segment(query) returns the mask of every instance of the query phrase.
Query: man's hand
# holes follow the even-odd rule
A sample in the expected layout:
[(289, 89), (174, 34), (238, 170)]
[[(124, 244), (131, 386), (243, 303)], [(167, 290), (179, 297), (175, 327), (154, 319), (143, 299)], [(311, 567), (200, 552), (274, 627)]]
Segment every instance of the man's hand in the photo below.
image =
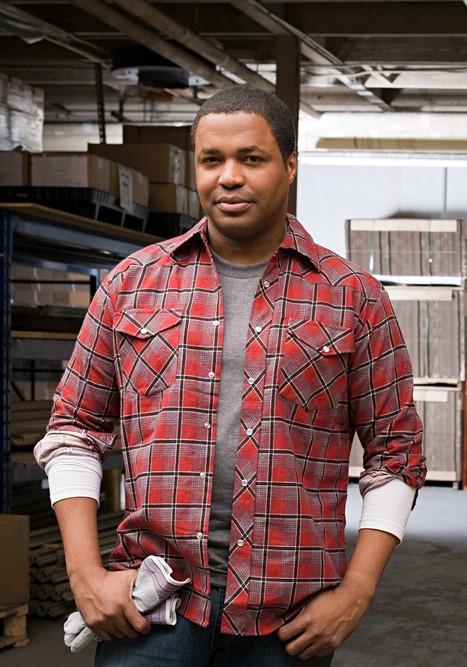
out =
[(101, 567), (86, 571), (85, 576), (70, 576), (70, 582), (75, 598), (76, 604), (87, 626), (102, 640), (127, 637), (134, 638), (140, 633), (149, 633), (151, 626), (136, 608), (131, 598), (132, 591), (137, 575), (137, 570), (129, 570), (110, 572)]
[(391, 554), (398, 542), (395, 536), (387, 532), (370, 529), (360, 529), (357, 541), (349, 566), (341, 584), (338, 588), (325, 590), (314, 595), (297, 617), (280, 628), (278, 632), (279, 638), (286, 643), (287, 652), (304, 660), (314, 655), (322, 657), (331, 653), (338, 648), (357, 627), (370, 605), (375, 595), (378, 584)]
[(151, 626), (135, 607), (131, 597), (134, 584), (138, 573), (133, 569), (114, 572), (108, 572), (102, 565), (98, 538), (96, 514), (97, 502), (90, 497), (73, 497), (58, 501), (54, 507), (61, 531), (65, 552), (68, 576), (77, 607), (89, 629), (102, 640), (127, 637), (134, 638), (140, 633), (148, 633)]
[(370, 599), (366, 600), (358, 593), (346, 590), (344, 585), (338, 588), (326, 590), (316, 594), (302, 610), (298, 616), (280, 628), (278, 632), (279, 638), (286, 643), (286, 650), (289, 654), (305, 660), (313, 656), (322, 657), (335, 651), (358, 626), (370, 604)]

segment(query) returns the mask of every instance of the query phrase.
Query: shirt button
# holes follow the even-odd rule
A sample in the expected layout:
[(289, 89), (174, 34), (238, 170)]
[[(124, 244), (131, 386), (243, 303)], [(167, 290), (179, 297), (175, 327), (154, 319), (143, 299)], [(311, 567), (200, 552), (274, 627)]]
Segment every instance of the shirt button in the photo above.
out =
[(202, 532), (198, 532), (196, 535), (197, 539), (200, 540), (203, 538), (203, 534)]
[(248, 383), (251, 385), (253, 385), (255, 381), (254, 378), (250, 377), (248, 379)]
[(214, 320), (216, 321), (213, 321), (213, 325), (214, 327), (218, 327), (220, 323), (218, 320)]
[(246, 434), (250, 436), (251, 435), (253, 434), (253, 429), (250, 428), (246, 430)]
[(211, 424), (209, 422), (205, 422), (204, 425), (204, 426), (206, 429), (210, 429), (211, 428)]
[(258, 326), (255, 327), (255, 332), (259, 333), (262, 332), (263, 328), (264, 327)]
[(248, 481), (246, 479), (242, 479), (241, 481), (241, 485), (244, 487), (246, 487), (248, 485)]
[(205, 472), (201, 472), (199, 475), (201, 479), (205, 479), (206, 478), (206, 474)]
[(140, 333), (143, 334), (144, 334), (148, 333), (148, 329), (144, 327), (142, 329), (141, 327)]
[(322, 350), (324, 353), (328, 353), (330, 351), (330, 347), (326, 345), (326, 346), (323, 347)]
[(265, 288), (268, 288), (270, 286), (270, 282), (267, 280), (265, 280), (263, 284)]
[(211, 371), (208, 373), (208, 377), (211, 379), (213, 379), (215, 377), (215, 373), (212, 371)]
[(237, 545), (240, 547), (244, 546), (244, 540), (240, 539), (238, 540), (237, 541)]

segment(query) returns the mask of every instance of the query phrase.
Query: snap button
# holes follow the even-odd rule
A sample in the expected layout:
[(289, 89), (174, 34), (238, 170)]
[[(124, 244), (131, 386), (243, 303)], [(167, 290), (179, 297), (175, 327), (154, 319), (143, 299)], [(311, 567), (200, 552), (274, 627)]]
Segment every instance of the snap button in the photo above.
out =
[(197, 539), (200, 540), (203, 538), (203, 534), (202, 532), (198, 532), (196, 535)]
[(249, 428), (246, 430), (246, 434), (250, 436), (251, 435), (253, 434), (253, 429)]
[(246, 479), (242, 479), (241, 481), (241, 485), (244, 487), (246, 487), (248, 485), (248, 481)]
[(213, 379), (215, 377), (215, 373), (212, 371), (211, 371), (208, 373), (208, 377), (211, 379)]
[(238, 540), (237, 541), (237, 545), (240, 547), (244, 546), (244, 540), (240, 539)]
[(209, 422), (205, 422), (204, 425), (204, 426), (206, 429), (210, 429), (211, 428), (211, 424)]
[(330, 347), (326, 345), (322, 349), (323, 352), (326, 353), (330, 352)]
[(251, 385), (253, 385), (255, 381), (254, 378), (250, 377), (248, 379), (248, 383)]
[(263, 328), (264, 327), (258, 326), (257, 326), (254, 328), (257, 333), (258, 333), (262, 332)]
[(213, 321), (213, 325), (214, 327), (218, 327), (220, 323), (218, 320), (214, 320), (216, 321)]
[(140, 333), (144, 334), (148, 333), (148, 329), (144, 327), (142, 329), (141, 327)]

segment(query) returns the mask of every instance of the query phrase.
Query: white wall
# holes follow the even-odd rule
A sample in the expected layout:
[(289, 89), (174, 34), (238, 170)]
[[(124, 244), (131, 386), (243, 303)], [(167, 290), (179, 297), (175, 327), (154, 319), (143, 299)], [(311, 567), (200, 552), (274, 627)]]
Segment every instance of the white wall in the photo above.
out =
[(467, 218), (467, 157), (432, 156), (424, 157), (385, 157), (373, 155), (360, 156), (304, 153), (300, 155), (297, 190), (297, 216), (317, 242), (345, 256), (345, 219), (352, 218), (421, 217), (445, 218), (458, 217)]

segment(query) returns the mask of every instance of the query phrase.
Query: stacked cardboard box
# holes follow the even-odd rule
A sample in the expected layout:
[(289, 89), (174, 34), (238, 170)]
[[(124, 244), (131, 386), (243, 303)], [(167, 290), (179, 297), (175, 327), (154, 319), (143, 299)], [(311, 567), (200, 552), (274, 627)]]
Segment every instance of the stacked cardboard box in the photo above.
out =
[[(122, 200), (123, 195), (131, 201), (144, 206), (148, 205), (148, 178), (130, 166), (125, 167), (110, 159), (87, 153), (44, 153), (30, 156), (30, 185), (35, 186), (41, 186), (91, 188), (111, 194)], [(127, 191), (122, 193), (122, 166), (126, 173), (124, 182)]]
[(12, 306), (36, 307), (41, 306), (69, 306), (75, 308), (89, 308), (91, 296), (90, 280), (85, 275), (71, 272), (13, 263), (11, 267), (11, 285)]
[(196, 220), (200, 218), (202, 214), (196, 189), (196, 185), (194, 156), (190, 132), (191, 126), (148, 126), (124, 125), (123, 130), (123, 143), (154, 144), (169, 143), (183, 150), (185, 154), (185, 170), (182, 184), (186, 190), (187, 204), (187, 214)]
[(186, 156), (185, 151), (177, 146), (168, 143), (150, 144), (127, 143), (107, 145), (101, 144), (89, 144), (90, 153), (136, 169), (147, 177), (149, 184), (149, 191), (148, 206), (151, 211), (164, 212), (173, 212), (187, 214), (187, 194), (184, 186), (186, 162)]
[(25, 516), (9, 514), (1, 514), (0, 519), (0, 537), (3, 547), (0, 553), (0, 607), (8, 607), (21, 605), (29, 601), (29, 517)]
[(433, 382), (456, 383), (465, 379), (465, 347), (464, 342), (465, 334), (464, 291), (463, 287), (445, 286), (385, 286), (389, 295), (411, 357), (415, 382)]
[[(346, 220), (347, 251), (350, 259), (379, 277), (388, 291), (411, 357), (414, 375), (417, 408), (425, 427), (425, 449), (430, 479), (451, 481), (456, 485), (463, 480), (462, 462), (464, 445), (463, 410), (465, 387), (465, 304), (467, 272), (467, 219), (415, 219), (395, 218), (378, 220)], [(351, 462), (354, 473), (361, 465), (361, 451), (358, 446), (353, 448)]]
[(376, 275), (385, 276), (467, 276), (467, 220), (449, 219), (415, 219), (395, 218), (378, 220), (370, 219), (352, 219), (346, 221), (346, 236), (348, 257), (358, 265)]
[(10, 187), (26, 186), (30, 184), (30, 152), (17, 150), (13, 151), (2, 150), (0, 153), (0, 186), (12, 186)]
[(44, 113), (44, 94), (42, 90), (30, 86), (15, 78), (0, 74), (0, 150), (12, 150), (19, 147), (25, 150), (34, 151), (42, 151), (42, 144)]

